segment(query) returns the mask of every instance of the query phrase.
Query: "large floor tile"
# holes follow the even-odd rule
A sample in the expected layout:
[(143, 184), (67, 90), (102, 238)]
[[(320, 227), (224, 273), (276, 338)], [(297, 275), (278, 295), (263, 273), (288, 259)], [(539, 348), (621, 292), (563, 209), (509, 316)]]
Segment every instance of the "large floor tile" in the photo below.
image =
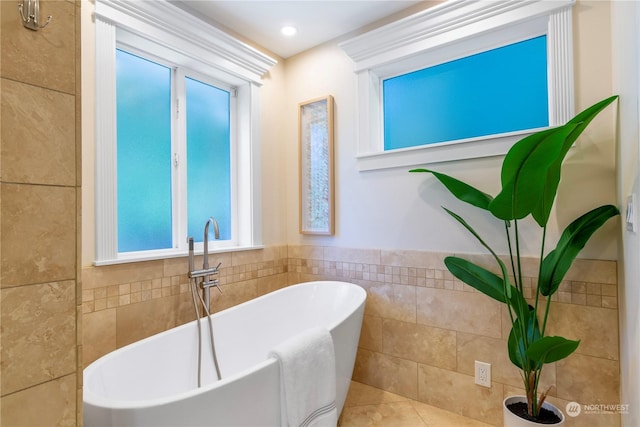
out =
[(418, 427), (427, 426), (409, 401), (403, 402), (396, 402), (373, 405), (352, 406), (344, 409), (342, 415), (339, 425), (343, 427), (385, 426), (402, 427)]
[(342, 414), (339, 421), (339, 427), (435, 427), (491, 427), (491, 425), (450, 412), (442, 409), (361, 383), (352, 381)]
[(417, 412), (428, 427), (491, 427), (491, 425), (444, 410), (439, 408), (416, 401), (411, 401), (412, 405)]
[(345, 403), (345, 407), (368, 405), (374, 405), (395, 402), (409, 401), (409, 399), (403, 396), (396, 394), (374, 387), (358, 382), (352, 380), (348, 395)]

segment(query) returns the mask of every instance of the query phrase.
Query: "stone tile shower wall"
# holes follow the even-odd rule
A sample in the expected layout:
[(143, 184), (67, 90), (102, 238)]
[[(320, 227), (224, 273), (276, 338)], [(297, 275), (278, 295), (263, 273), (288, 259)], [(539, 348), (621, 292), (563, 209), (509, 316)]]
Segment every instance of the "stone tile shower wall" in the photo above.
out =
[(0, 1), (0, 138), (1, 160), (0, 199), (0, 297), (1, 301), (0, 356), (0, 426), (60, 426), (81, 425), (82, 374), (80, 363), (81, 342), (78, 338), (81, 322), (81, 307), (78, 265), (80, 170), (80, 71), (80, 1), (41, 1), (40, 9), (45, 21), (48, 14), (54, 17), (50, 26), (37, 32), (23, 28), (18, 11), (18, 1)]
[[(505, 396), (523, 393), (519, 372), (508, 359), (506, 342), (510, 329), (509, 317), (503, 306), (457, 280), (446, 269), (442, 261), (447, 254), (412, 251), (360, 250), (309, 246), (288, 247), (289, 283), (322, 279), (334, 279), (354, 282), (367, 289), (368, 297), (353, 380), (396, 393), (460, 414), (496, 425), (502, 423), (501, 404)], [(554, 299), (549, 334), (582, 340), (578, 350), (567, 359), (545, 366), (540, 389), (551, 387), (549, 400), (563, 409), (568, 402), (575, 401), (584, 404), (619, 404), (619, 365), (616, 262), (577, 260)], [(568, 426), (615, 426), (621, 424), (619, 415), (583, 415), (568, 419)], [(492, 388), (486, 388), (474, 384), (474, 359), (492, 364)], [(530, 284), (535, 282), (536, 264), (525, 263), (526, 296), (534, 295)], [(474, 261), (491, 266), (491, 260), (482, 256), (474, 256)]]

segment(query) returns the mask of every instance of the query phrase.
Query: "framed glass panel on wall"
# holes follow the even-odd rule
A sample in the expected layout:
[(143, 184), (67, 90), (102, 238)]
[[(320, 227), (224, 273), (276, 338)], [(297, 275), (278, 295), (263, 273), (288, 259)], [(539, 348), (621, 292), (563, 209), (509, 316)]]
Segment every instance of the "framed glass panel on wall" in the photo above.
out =
[(322, 98), (304, 102), (299, 105), (299, 190), (300, 204), (299, 227), (300, 233), (305, 234), (330, 235), (334, 234), (334, 204), (333, 125), (333, 96), (328, 96)]

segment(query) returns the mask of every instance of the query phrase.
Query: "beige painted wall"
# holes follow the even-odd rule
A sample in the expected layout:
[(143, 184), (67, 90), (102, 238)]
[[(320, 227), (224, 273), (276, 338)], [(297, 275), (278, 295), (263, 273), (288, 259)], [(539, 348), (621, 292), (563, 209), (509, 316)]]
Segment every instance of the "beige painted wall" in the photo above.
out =
[[(287, 99), (285, 121), (287, 151), (287, 243), (292, 244), (318, 244), (343, 247), (429, 250), (457, 252), (483, 252), (480, 247), (440, 209), (441, 204), (452, 208), (464, 217), (478, 217), (478, 211), (453, 199), (441, 186), (425, 175), (408, 174), (406, 168), (364, 172), (358, 172), (356, 162), (356, 80), (352, 62), (334, 41), (286, 60)], [(328, 94), (334, 95), (336, 106), (336, 237), (312, 237), (299, 235), (297, 229), (297, 214), (296, 109), (299, 102)], [(568, 156), (555, 210), (551, 221), (551, 238), (579, 215), (600, 204), (616, 203), (614, 107), (601, 114), (584, 134), (581, 142)], [(609, 3), (596, 2), (577, 2), (574, 11), (576, 90), (576, 104), (579, 111), (612, 94), (611, 75)], [(429, 166), (465, 180), (492, 194), (498, 193), (500, 158), (482, 158)], [(581, 255), (586, 258), (617, 259), (616, 222), (612, 221), (597, 234)], [(502, 232), (500, 224), (478, 221), (473, 224), (484, 236)], [(539, 251), (539, 247), (526, 247), (526, 252), (532, 256)], [(524, 236), (536, 235), (537, 231), (529, 227)]]
[[(352, 62), (334, 41), (281, 62), (265, 76), (261, 93), (262, 115), (262, 220), (265, 245), (282, 244), (316, 244), (347, 247), (482, 252), (482, 248), (474, 242), (440, 209), (441, 204), (452, 207), (462, 215), (477, 215), (473, 209), (454, 200), (437, 184), (423, 175), (408, 174), (404, 168), (358, 173), (356, 162), (356, 88)], [(298, 232), (297, 106), (299, 102), (332, 94), (336, 103), (336, 235), (332, 237), (301, 236)], [(599, 116), (585, 133), (580, 143), (568, 156), (549, 235), (552, 239), (574, 218), (596, 205), (616, 202), (614, 108), (610, 108)], [(574, 19), (576, 86), (576, 104), (578, 111), (611, 94), (611, 72), (609, 2), (581, 1), (576, 4)], [(83, 83), (85, 92), (83, 131), (85, 138), (83, 165), (93, 165), (93, 103), (87, 101), (93, 92), (92, 72), (93, 66), (93, 27), (90, 14), (92, 3), (83, 0), (83, 73), (89, 76)], [(435, 165), (437, 169), (473, 183), (489, 193), (498, 193), (500, 158), (485, 158)], [(90, 266), (94, 256), (93, 167), (84, 168), (82, 263)], [(616, 224), (612, 221), (592, 239), (581, 255), (586, 258), (617, 259)], [(474, 225), (486, 236), (501, 232), (501, 225), (480, 221)], [(524, 225), (525, 235), (536, 235), (537, 228)], [(540, 248), (525, 245), (526, 254), (534, 255)]]

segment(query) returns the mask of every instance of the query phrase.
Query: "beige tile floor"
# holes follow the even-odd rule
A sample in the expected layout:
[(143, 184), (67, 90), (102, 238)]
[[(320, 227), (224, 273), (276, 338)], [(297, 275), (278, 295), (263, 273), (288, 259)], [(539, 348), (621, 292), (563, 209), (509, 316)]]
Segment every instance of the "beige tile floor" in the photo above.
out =
[(339, 427), (371, 427), (375, 426), (386, 427), (490, 427), (490, 425), (395, 394), (360, 383), (352, 381), (342, 414), (339, 423)]

